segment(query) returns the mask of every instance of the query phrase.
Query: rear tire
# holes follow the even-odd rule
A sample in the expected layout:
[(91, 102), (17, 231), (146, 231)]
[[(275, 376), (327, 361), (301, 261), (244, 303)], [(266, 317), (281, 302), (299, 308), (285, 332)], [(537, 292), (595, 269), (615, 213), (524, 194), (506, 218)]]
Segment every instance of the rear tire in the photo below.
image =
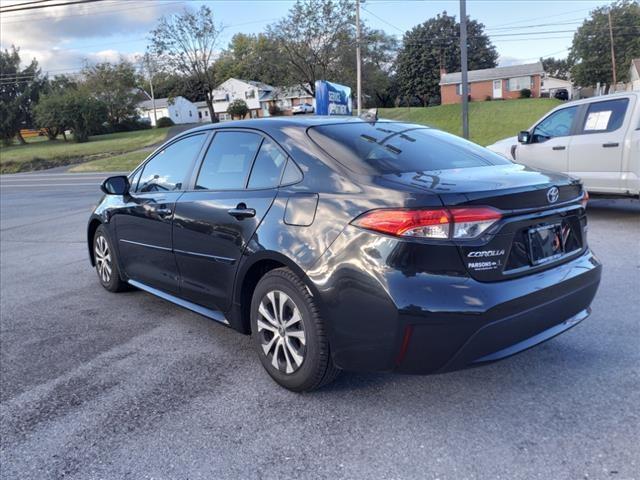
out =
[(113, 292), (120, 292), (128, 289), (128, 284), (121, 279), (117, 261), (115, 255), (114, 249), (104, 226), (100, 225), (96, 230), (93, 241), (93, 249), (96, 271), (101, 285), (107, 290)]
[(283, 387), (295, 392), (311, 391), (326, 385), (335, 379), (340, 371), (334, 364), (331, 355), (325, 325), (319, 313), (319, 309), (304, 283), (288, 268), (280, 268), (268, 272), (258, 283), (254, 292), (251, 305), (251, 326), (252, 336), (258, 355), (263, 366), (274, 380)]

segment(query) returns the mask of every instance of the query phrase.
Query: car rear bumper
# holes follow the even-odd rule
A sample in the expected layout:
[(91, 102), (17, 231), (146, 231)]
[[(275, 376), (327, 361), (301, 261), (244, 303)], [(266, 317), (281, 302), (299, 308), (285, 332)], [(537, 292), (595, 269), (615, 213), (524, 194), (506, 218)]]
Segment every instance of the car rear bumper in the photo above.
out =
[(480, 282), (470, 278), (426, 273), (406, 273), (389, 268), (389, 259), (382, 258), (364, 269), (348, 265), (346, 270), (331, 266), (332, 272), (318, 287), (327, 321), (334, 361), (340, 368), (356, 371), (394, 371), (417, 374), (439, 373), (476, 366), (510, 356), (547, 340), (569, 329), (587, 317), (601, 278), (601, 263), (588, 249), (583, 255), (548, 270), (515, 279), (496, 282)]

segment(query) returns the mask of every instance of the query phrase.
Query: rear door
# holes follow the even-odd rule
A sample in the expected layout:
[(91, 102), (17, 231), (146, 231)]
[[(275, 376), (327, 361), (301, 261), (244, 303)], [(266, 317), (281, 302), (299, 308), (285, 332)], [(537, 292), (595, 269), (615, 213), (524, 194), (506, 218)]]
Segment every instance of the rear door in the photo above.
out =
[(599, 192), (618, 193), (626, 189), (622, 179), (622, 159), (624, 147), (625, 133), (628, 129), (631, 115), (626, 113), (632, 110), (629, 97), (594, 102), (584, 105), (584, 110), (581, 115), (579, 128), (577, 135), (573, 137), (569, 154), (569, 173), (582, 179), (587, 189), (592, 189)]
[(172, 248), (172, 222), (175, 203), (184, 190), (193, 168), (207, 137), (208, 133), (200, 133), (181, 138), (156, 153), (132, 178), (136, 179), (125, 206), (119, 209), (114, 217), (118, 238), (119, 253), (127, 276), (132, 279), (161, 290), (173, 293), (178, 290), (178, 274)]
[(274, 142), (257, 131), (224, 129), (217, 132), (209, 145), (191, 189), (180, 198), (176, 205), (173, 234), (173, 245), (181, 278), (180, 291), (181, 296), (201, 305), (226, 312), (231, 304), (231, 294), (236, 271), (240, 258), (259, 224), (273, 202), (287, 157)]
[(555, 111), (546, 117), (533, 128), (530, 144), (517, 144), (515, 155), (517, 162), (531, 167), (559, 172), (567, 172), (569, 167), (568, 161), (571, 137), (574, 127), (579, 107), (573, 106)]

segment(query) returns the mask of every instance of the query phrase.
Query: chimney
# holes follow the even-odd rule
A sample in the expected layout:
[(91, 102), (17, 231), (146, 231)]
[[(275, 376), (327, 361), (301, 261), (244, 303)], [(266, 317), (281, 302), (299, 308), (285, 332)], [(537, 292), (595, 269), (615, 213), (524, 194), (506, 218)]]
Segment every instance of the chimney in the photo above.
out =
[(447, 74), (447, 72), (445, 68), (446, 67), (441, 66), (440, 69), (440, 77), (442, 78), (443, 76)]

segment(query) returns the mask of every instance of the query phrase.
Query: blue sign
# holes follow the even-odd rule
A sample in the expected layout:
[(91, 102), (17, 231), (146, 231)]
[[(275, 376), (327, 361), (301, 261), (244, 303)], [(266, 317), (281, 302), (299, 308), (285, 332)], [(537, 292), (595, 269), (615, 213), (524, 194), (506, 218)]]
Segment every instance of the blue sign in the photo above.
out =
[(315, 81), (315, 89), (316, 115), (352, 115), (352, 109), (351, 88), (346, 86), (322, 80)]

